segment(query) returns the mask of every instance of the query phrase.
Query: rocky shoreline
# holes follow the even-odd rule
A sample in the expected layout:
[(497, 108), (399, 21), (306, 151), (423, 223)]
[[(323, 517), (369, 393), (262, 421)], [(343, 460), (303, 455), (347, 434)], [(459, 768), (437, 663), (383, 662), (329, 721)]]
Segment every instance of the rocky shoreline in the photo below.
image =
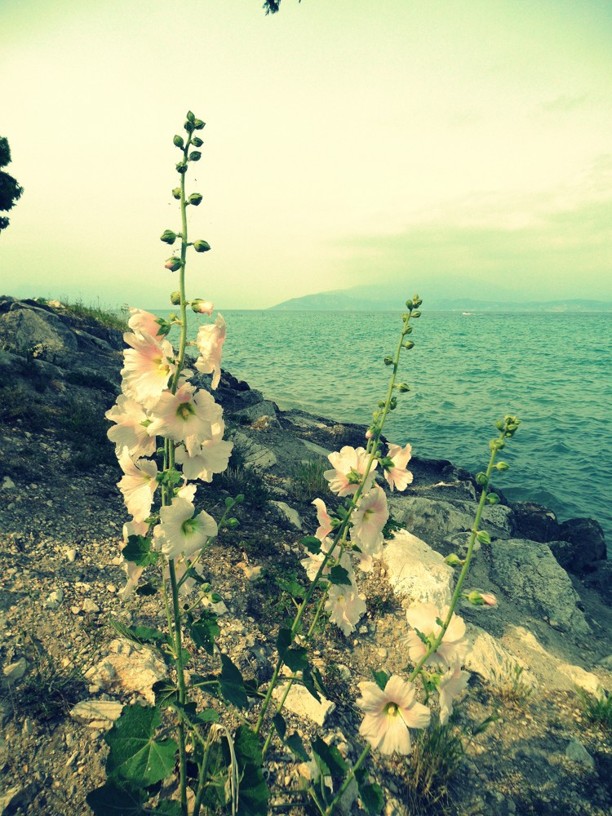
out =
[[(108, 623), (156, 620), (158, 603), (146, 597), (119, 598), (124, 579), (117, 547), (125, 514), (116, 485), (119, 475), (103, 417), (119, 389), (122, 333), (74, 314), (60, 305), (2, 297), (0, 301), (0, 501), (3, 582), (0, 597), (3, 737), (0, 741), (0, 813), (53, 815), (86, 812), (85, 793), (101, 783), (105, 746), (101, 737), (123, 703), (144, 698), (164, 670), (146, 649), (133, 649)], [(499, 606), (487, 610), (461, 609), (470, 626), (472, 682), (460, 716), (464, 733), (496, 710), (502, 719), (469, 742), (459, 778), (436, 805), (411, 793), (405, 767), (374, 766), (386, 792), (388, 816), (424, 812), (519, 814), (605, 814), (611, 806), (612, 749), (607, 734), (585, 717), (576, 687), (590, 693), (612, 688), (611, 571), (600, 526), (591, 519), (573, 519), (559, 524), (551, 511), (528, 502), (506, 503), (501, 503), (485, 510), (485, 526), (493, 541), (478, 552), (470, 584), (497, 593)], [(315, 515), (310, 503), (320, 485), (320, 466), (329, 452), (347, 444), (362, 445), (364, 429), (297, 411), (282, 411), (259, 392), (224, 372), (218, 394), (237, 453), (225, 475), (199, 491), (199, 499), (214, 514), (228, 494), (246, 494), (238, 529), (224, 533), (214, 547), (208, 576), (221, 596), (223, 644), (244, 673), (267, 678), (284, 579), (300, 579), (301, 536), (312, 532)], [(354, 758), (356, 684), (372, 669), (398, 670), (407, 663), (397, 628), (405, 625), (404, 607), (413, 599), (444, 601), (454, 578), (443, 557), (462, 551), (475, 514), (476, 486), (472, 476), (446, 460), (413, 459), (414, 484), (403, 494), (390, 496), (390, 511), (402, 530), (388, 542), (380, 568), (363, 580), (369, 610), (354, 638), (328, 630), (321, 636), (317, 660), (332, 692), (322, 709), (296, 699), (291, 708), (295, 727), (306, 736), (321, 729)], [(275, 791), (299, 788), (299, 774), (279, 749), (269, 771)], [(346, 812), (361, 813), (354, 800)]]

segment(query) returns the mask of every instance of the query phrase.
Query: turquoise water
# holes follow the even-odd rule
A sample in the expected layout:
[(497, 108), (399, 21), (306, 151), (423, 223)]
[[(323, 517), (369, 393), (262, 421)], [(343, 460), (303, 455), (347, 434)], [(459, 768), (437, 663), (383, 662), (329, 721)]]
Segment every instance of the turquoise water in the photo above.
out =
[[(560, 519), (583, 516), (595, 517), (604, 527), (609, 549), (612, 544), (612, 514), (610, 506), (610, 479), (612, 464), (610, 343), (612, 318), (609, 314), (486, 314), (428, 313), (425, 308), (421, 318), (413, 323), (415, 348), (403, 355), (400, 378), (410, 383), (411, 391), (400, 397), (398, 408), (386, 427), (387, 438), (399, 444), (412, 443), (414, 454), (427, 458), (445, 458), (472, 471), (481, 470), (488, 460), (488, 440), (496, 434), (494, 423), (506, 413), (516, 414), (523, 422), (504, 454), (511, 468), (500, 477), (498, 485), (512, 500), (533, 500), (554, 509)], [(340, 421), (367, 423), (377, 402), (385, 395), (388, 372), (381, 359), (394, 351), (401, 326), (400, 315), (388, 313), (226, 311), (228, 334), (224, 349), (224, 367), (285, 408), (296, 407)]]

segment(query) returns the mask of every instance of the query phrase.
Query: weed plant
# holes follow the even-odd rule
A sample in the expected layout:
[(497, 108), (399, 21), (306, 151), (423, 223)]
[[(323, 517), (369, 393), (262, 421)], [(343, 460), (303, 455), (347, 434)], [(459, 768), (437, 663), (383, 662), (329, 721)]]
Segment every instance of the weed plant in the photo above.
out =
[(612, 730), (612, 694), (601, 687), (598, 694), (593, 695), (581, 689), (578, 692), (583, 715), (590, 722), (606, 731)]

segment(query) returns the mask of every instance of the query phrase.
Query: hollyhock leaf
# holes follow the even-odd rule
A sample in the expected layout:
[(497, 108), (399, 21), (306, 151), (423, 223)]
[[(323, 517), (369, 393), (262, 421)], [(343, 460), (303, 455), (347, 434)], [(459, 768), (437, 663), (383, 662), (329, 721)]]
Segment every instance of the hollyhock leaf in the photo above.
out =
[(311, 670), (309, 665), (306, 660), (306, 665), (301, 669), (302, 673), (302, 680), (304, 685), (311, 695), (320, 703), (321, 700), (317, 686), (319, 685), (318, 678), (315, 678), (314, 674)]
[(321, 541), (317, 538), (313, 536), (307, 536), (301, 539), (301, 543), (307, 548), (310, 553), (314, 554), (318, 554), (321, 549)]
[(180, 802), (173, 800), (165, 800), (160, 802), (154, 811), (151, 812), (154, 814), (158, 814), (161, 816), (182, 816), (183, 811)]
[(280, 628), (278, 633), (277, 640), (277, 648), (279, 656), (282, 659), (289, 648), (291, 644), (292, 640), (292, 634), (290, 630), (285, 628)]
[(145, 787), (152, 785), (170, 775), (174, 768), (176, 753), (178, 749), (177, 743), (172, 739), (155, 740), (154, 735), (161, 722), (160, 711), (157, 707), (134, 705), (127, 707), (104, 738), (110, 749), (107, 761), (107, 773), (110, 777), (126, 779)]
[(156, 594), (159, 587), (151, 582), (147, 582), (147, 583), (140, 585), (135, 591), (137, 595), (144, 596), (151, 596)]
[(336, 746), (329, 745), (321, 738), (317, 736), (311, 744), (313, 751), (318, 759), (322, 760), (324, 766), (323, 775), (331, 775), (333, 782), (343, 780), (348, 769), (348, 765), (344, 759)]
[(308, 761), (309, 757), (308, 753), (299, 734), (297, 732), (293, 732), (285, 741), (285, 743), (295, 756), (304, 761)]
[(335, 585), (346, 585), (351, 586), (352, 584), (348, 571), (340, 565), (337, 565), (332, 568), (327, 576), (328, 580)]
[(276, 730), (282, 742), (284, 742), (286, 733), (286, 722), (280, 713), (277, 713), (273, 718), (273, 723)]
[(288, 649), (284, 652), (283, 659), (286, 665), (293, 671), (307, 671), (308, 667), (307, 650), (303, 647), (294, 647)]
[(220, 628), (217, 623), (217, 615), (210, 611), (205, 610), (199, 619), (191, 624), (190, 629), (191, 636), (196, 646), (204, 648), (207, 653), (212, 656), (214, 652), (215, 639), (220, 633)]
[(234, 746), (241, 780), (239, 791), (238, 812), (239, 816), (266, 816), (268, 812), (268, 801), (269, 797), (268, 788), (263, 776), (262, 766), (263, 758), (257, 735), (248, 726), (240, 725), (236, 732), (234, 740)]
[(234, 705), (238, 708), (246, 708), (248, 703), (242, 675), (239, 670), (227, 655), (221, 653), (222, 670), (220, 678), (219, 677), (221, 693), (226, 701)]
[(219, 721), (219, 713), (214, 709), (210, 708), (206, 708), (197, 714), (197, 721), (205, 723), (211, 723)]
[(372, 670), (372, 674), (377, 685), (383, 692), (390, 676), (384, 671), (380, 671)]
[(379, 816), (383, 809), (384, 801), (382, 790), (378, 784), (369, 782), (367, 771), (362, 767), (357, 770), (355, 774), (359, 792), (359, 796), (363, 806), (369, 816)]
[(144, 626), (128, 626), (116, 620), (110, 620), (111, 626), (121, 635), (127, 639), (138, 644), (167, 642), (168, 638), (166, 634), (152, 627)]
[(151, 540), (146, 537), (138, 535), (129, 535), (128, 542), (121, 552), (125, 560), (135, 563), (138, 566), (146, 566), (156, 564), (160, 554), (151, 551)]
[(175, 685), (169, 681), (163, 680), (153, 684), (152, 689), (155, 695), (155, 703), (158, 708), (162, 708), (170, 704), (178, 701), (178, 691)]
[(149, 798), (147, 792), (139, 788), (133, 788), (127, 785), (122, 785), (112, 781), (90, 792), (86, 797), (86, 802), (96, 816), (144, 816), (147, 812), (142, 805)]

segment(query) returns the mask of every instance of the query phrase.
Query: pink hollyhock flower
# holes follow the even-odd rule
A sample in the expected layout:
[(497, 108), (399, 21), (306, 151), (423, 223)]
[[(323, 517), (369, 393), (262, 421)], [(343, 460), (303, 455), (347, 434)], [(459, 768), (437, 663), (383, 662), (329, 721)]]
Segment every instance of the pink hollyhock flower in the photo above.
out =
[(455, 663), (445, 674), (440, 677), (438, 686), (440, 709), (440, 724), (445, 726), (453, 710), (453, 701), (466, 689), (470, 674), (461, 670), (460, 663)]
[(375, 748), (384, 754), (392, 754), (396, 752), (403, 755), (409, 754), (411, 750), (411, 741), (409, 728), (425, 728), (429, 725), (431, 714), (430, 709), (415, 700), (416, 693), (414, 685), (397, 675), (391, 675), (383, 691), (376, 683), (367, 681), (358, 684), (363, 696), (357, 700), (357, 705), (366, 713), (358, 732)]
[(350, 586), (344, 585), (331, 585), (328, 591), (328, 597), (325, 604), (325, 609), (329, 614), (329, 620), (337, 625), (346, 636), (353, 632), (358, 621), (366, 611), (365, 596), (359, 593), (356, 587), (352, 583)]
[(214, 519), (204, 511), (194, 517), (194, 506), (191, 502), (179, 497), (175, 497), (170, 505), (163, 506), (160, 510), (160, 524), (154, 527), (154, 539), (157, 547), (169, 559), (173, 559), (183, 556), (188, 557), (204, 547), (209, 538), (217, 535), (217, 525)]
[(198, 371), (206, 374), (213, 373), (211, 388), (216, 389), (220, 381), (221, 369), (222, 346), (226, 338), (226, 324), (222, 315), (218, 314), (214, 324), (204, 324), (199, 327), (196, 342), (200, 355), (197, 359), (195, 365)]
[(122, 388), (125, 394), (148, 408), (157, 401), (162, 393), (167, 388), (170, 377), (174, 374), (176, 367), (173, 361), (174, 351), (170, 343), (164, 339), (159, 341), (147, 334), (124, 333), (124, 340), (131, 348), (124, 350), (124, 357), (125, 365), (121, 372), (123, 379)]
[(314, 535), (321, 540), (327, 537), (333, 528), (332, 521), (330, 516), (327, 510), (325, 502), (319, 498), (317, 498), (311, 502), (316, 507), (317, 513), (317, 518), (319, 525)]
[[(342, 497), (355, 493), (365, 473), (370, 456), (363, 447), (355, 448), (348, 446), (343, 446), (340, 451), (329, 454), (328, 459), (335, 469), (324, 472), (324, 477), (328, 480), (331, 491)], [(364, 490), (368, 490), (373, 482), (374, 474), (370, 472)], [(372, 472), (376, 466), (376, 460), (374, 460), (371, 467)]]
[[(118, 592), (119, 597), (126, 600), (133, 592), (145, 568), (123, 559), (123, 567), (126, 573), (127, 581), (126, 585)], [(129, 536), (134, 535), (146, 536), (149, 526), (146, 522), (136, 522), (132, 521), (123, 525), (123, 541), (121, 547), (122, 551), (128, 543)]]
[(389, 513), (385, 494), (381, 487), (375, 485), (359, 499), (359, 503), (352, 516), (351, 538), (366, 555), (373, 555), (379, 552), (383, 543), (382, 531), (389, 517)]
[(105, 417), (116, 424), (108, 430), (107, 436), (115, 445), (118, 454), (125, 446), (133, 458), (153, 455), (156, 447), (155, 440), (148, 434), (147, 427), (150, 421), (147, 413), (139, 403), (120, 393), (114, 406), (105, 413)]
[(388, 444), (388, 448), (387, 457), (383, 460), (382, 464), (384, 471), (384, 476), (392, 491), (394, 487), (399, 491), (405, 490), (408, 484), (412, 483), (413, 479), (413, 474), (406, 469), (406, 464), (410, 460), (412, 448), (408, 443), (403, 449), (398, 445), (392, 444)]
[(181, 464), (184, 476), (188, 479), (199, 479), (206, 482), (211, 482), (214, 474), (225, 472), (227, 468), (233, 447), (232, 442), (222, 440), (224, 425), (223, 421), (212, 425), (212, 438), (202, 442), (193, 449), (193, 456), (181, 447), (176, 448), (175, 456), (177, 463)]
[[(420, 603), (409, 608), (406, 613), (407, 621), (414, 630), (407, 637), (408, 650), (411, 661), (416, 663), (425, 655), (427, 648), (417, 633), (416, 629), (431, 643), (441, 631), (441, 627), (437, 620), (445, 620), (449, 610), (449, 605), (445, 606), (441, 611), (432, 603)], [(427, 663), (434, 666), (449, 667), (457, 662), (461, 663), (467, 651), (467, 644), (465, 640), (466, 627), (463, 618), (453, 614), (438, 650), (429, 657)]]
[(157, 340), (161, 339), (162, 335), (159, 334), (160, 325), (159, 318), (150, 313), (135, 307), (131, 307), (130, 312), (131, 316), (128, 321), (128, 326), (133, 332), (137, 332), (144, 335), (145, 334)]
[(148, 433), (152, 436), (158, 435), (171, 439), (176, 442), (184, 442), (187, 452), (193, 455), (204, 441), (212, 439), (212, 424), (221, 421), (222, 409), (206, 390), (197, 390), (189, 384), (182, 384), (174, 394), (168, 390), (164, 391), (151, 411), (151, 422), (148, 427)]
[(123, 448), (118, 458), (119, 463), (124, 475), (121, 480), (117, 483), (123, 495), (127, 509), (135, 522), (143, 522), (150, 514), (153, 497), (158, 484), (156, 478), (158, 470), (155, 462), (148, 459), (140, 459), (133, 461), (127, 448)]

